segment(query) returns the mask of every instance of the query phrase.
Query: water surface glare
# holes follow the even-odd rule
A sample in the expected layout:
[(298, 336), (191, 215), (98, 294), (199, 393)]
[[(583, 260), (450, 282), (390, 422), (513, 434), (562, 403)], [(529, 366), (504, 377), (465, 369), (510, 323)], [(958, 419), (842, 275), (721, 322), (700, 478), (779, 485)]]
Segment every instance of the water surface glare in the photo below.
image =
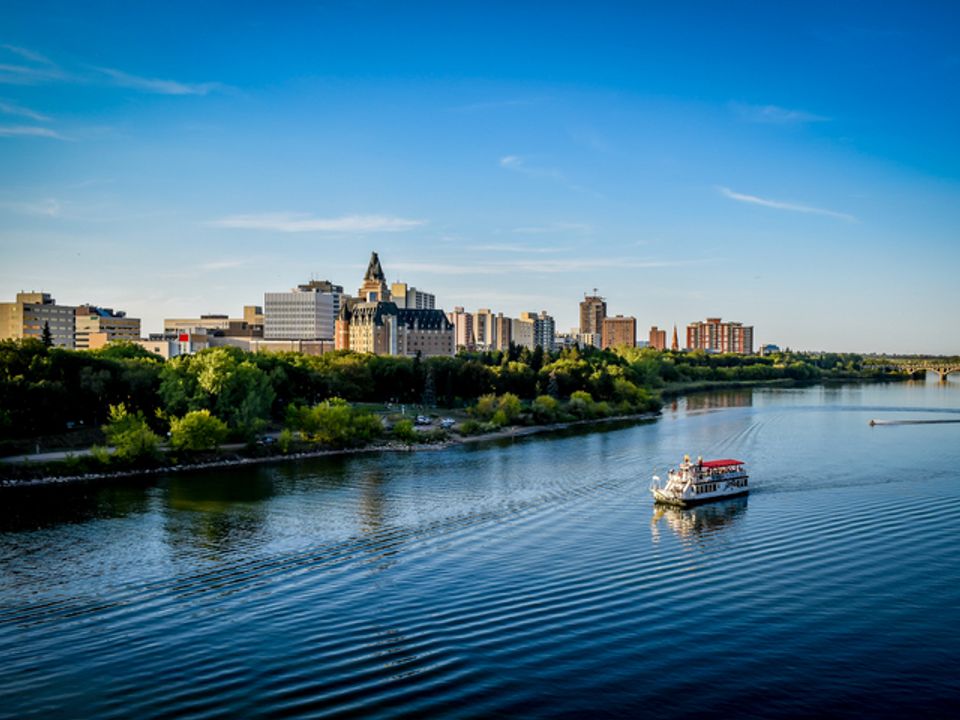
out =
[[(960, 381), (727, 391), (692, 396), (667, 407), (657, 422), (418, 453), (376, 454), (172, 476), (141, 482), (23, 490), (0, 493), (0, 718), (395, 716), (770, 716), (947, 717), (960, 711), (960, 424), (869, 426), (869, 419), (950, 419), (960, 415)], [(743, 458), (750, 464), (751, 496), (686, 511), (653, 508), (647, 488), (650, 475), (677, 464), (684, 453)]]

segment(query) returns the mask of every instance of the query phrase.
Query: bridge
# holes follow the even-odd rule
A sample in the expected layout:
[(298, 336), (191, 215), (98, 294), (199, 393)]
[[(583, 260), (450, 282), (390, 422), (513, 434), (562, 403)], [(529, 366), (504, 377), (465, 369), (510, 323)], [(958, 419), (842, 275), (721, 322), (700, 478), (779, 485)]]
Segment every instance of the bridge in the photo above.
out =
[(889, 358), (888, 362), (893, 366), (911, 374), (922, 372), (934, 372), (938, 374), (941, 382), (946, 382), (948, 374), (955, 373), (960, 373), (960, 360), (945, 358)]

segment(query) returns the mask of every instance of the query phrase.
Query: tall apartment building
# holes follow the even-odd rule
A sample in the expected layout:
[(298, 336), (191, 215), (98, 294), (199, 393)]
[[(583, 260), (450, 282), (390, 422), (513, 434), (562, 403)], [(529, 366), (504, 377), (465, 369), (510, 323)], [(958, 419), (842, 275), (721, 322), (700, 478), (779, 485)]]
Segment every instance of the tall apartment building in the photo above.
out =
[(453, 311), (447, 314), (447, 318), (454, 328), (455, 345), (457, 349), (463, 349), (469, 351), (475, 350), (476, 344), (476, 339), (474, 329), (474, 318), (473, 314), (466, 312), (462, 306), (456, 306)]
[(404, 283), (397, 282), (392, 284), (390, 288), (392, 301), (397, 305), (398, 309), (435, 309), (436, 304), (436, 300), (433, 294), (421, 291)]
[(607, 308), (605, 299), (599, 296), (595, 288), (592, 295), (585, 295), (584, 300), (580, 304), (580, 319), (579, 332), (581, 335), (590, 333), (599, 335), (602, 331), (602, 322), (607, 314)]
[(535, 349), (535, 339), (533, 313), (522, 313), (520, 318), (512, 318), (512, 342), (519, 347), (525, 347), (531, 350)]
[(503, 315), (503, 313), (497, 313), (496, 320), (496, 335), (497, 349), (507, 350), (513, 340), (513, 334), (512, 330), (513, 324), (513, 320), (509, 317)]
[(708, 352), (752, 354), (753, 350), (753, 326), (745, 326), (739, 322), (722, 322), (720, 318), (708, 318), (704, 321), (692, 323), (687, 326), (687, 348), (691, 350), (703, 350)]
[(524, 327), (521, 331), (523, 341), (516, 339), (517, 334), (516, 327), (517, 321), (514, 321), (514, 328), (515, 342), (519, 345), (523, 345), (532, 349), (538, 346), (542, 347), (545, 351), (552, 352), (555, 348), (555, 319), (544, 310), (538, 314), (527, 312), (521, 313), (519, 323)]
[(624, 346), (635, 347), (636, 343), (636, 319), (632, 317), (625, 317), (621, 314), (614, 317), (605, 317), (602, 322), (602, 347), (606, 349)]
[(656, 326), (652, 326), (650, 329), (648, 341), (650, 347), (661, 351), (666, 350), (666, 331), (660, 329)]
[(268, 340), (334, 340), (335, 324), (340, 312), (340, 306), (343, 293), (343, 288), (328, 281), (311, 281), (310, 283), (296, 287), (289, 292), (264, 293), (264, 338)]
[(124, 312), (116, 312), (112, 309), (99, 307), (87, 304), (77, 307), (75, 311), (75, 347), (79, 350), (90, 350), (102, 348), (109, 342), (121, 340), (134, 342), (140, 339), (141, 327), (141, 321), (137, 318), (128, 318)]
[(486, 351), (500, 349), (499, 340), (498, 316), (489, 309), (481, 308), (473, 315), (474, 321), (474, 336), (477, 349)]
[(36, 292), (22, 292), (17, 294), (14, 302), (0, 303), (0, 339), (16, 339), (31, 338), (42, 339), (45, 325), (49, 329), (53, 345), (70, 349), (75, 348), (75, 307), (57, 305), (54, 300), (48, 293)]

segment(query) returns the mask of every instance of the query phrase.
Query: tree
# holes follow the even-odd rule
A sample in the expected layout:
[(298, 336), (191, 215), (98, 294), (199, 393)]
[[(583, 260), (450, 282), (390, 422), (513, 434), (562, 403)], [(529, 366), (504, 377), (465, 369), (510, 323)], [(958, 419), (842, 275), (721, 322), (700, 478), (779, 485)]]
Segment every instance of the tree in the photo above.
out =
[(544, 423), (550, 423), (556, 421), (559, 410), (559, 402), (554, 398), (548, 395), (541, 395), (536, 398), (531, 405), (531, 409), (537, 422)]
[(195, 451), (216, 449), (218, 445), (226, 439), (228, 432), (227, 424), (211, 414), (208, 410), (204, 409), (190, 412), (181, 418), (172, 418), (170, 425), (170, 438), (171, 446), (178, 450), (186, 450)]
[(288, 411), (287, 424), (300, 432), (312, 441), (335, 447), (360, 446), (379, 436), (383, 428), (379, 418), (371, 413), (357, 410), (341, 398), (331, 398), (312, 407), (291, 407)]
[(550, 372), (547, 388), (547, 395), (555, 400), (560, 398), (560, 393), (559, 386), (555, 372)]
[(114, 456), (121, 460), (132, 461), (156, 456), (160, 438), (150, 429), (142, 412), (130, 413), (123, 403), (110, 406), (109, 420), (103, 429), (108, 443), (115, 448)]
[(42, 342), (44, 346), (48, 348), (52, 346), (53, 344), (52, 334), (49, 326), (49, 322), (45, 321), (42, 332)]
[[(427, 367), (424, 383), (424, 388), (422, 398), (422, 404), (427, 407), (435, 407), (436, 401), (434, 374), (433, 365)], [(419, 358), (419, 352), (417, 357)]]

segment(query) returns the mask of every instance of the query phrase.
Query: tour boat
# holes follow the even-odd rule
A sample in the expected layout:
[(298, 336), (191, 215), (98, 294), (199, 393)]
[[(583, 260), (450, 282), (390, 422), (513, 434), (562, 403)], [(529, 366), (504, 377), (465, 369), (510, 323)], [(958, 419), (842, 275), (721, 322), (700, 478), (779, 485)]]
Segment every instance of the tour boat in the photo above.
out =
[(749, 491), (747, 474), (742, 461), (733, 459), (704, 460), (700, 458), (695, 462), (691, 461), (689, 455), (685, 455), (683, 461), (677, 469), (671, 468), (667, 475), (667, 482), (661, 486), (661, 479), (657, 476), (653, 476), (650, 488), (656, 502), (681, 507), (746, 495)]

